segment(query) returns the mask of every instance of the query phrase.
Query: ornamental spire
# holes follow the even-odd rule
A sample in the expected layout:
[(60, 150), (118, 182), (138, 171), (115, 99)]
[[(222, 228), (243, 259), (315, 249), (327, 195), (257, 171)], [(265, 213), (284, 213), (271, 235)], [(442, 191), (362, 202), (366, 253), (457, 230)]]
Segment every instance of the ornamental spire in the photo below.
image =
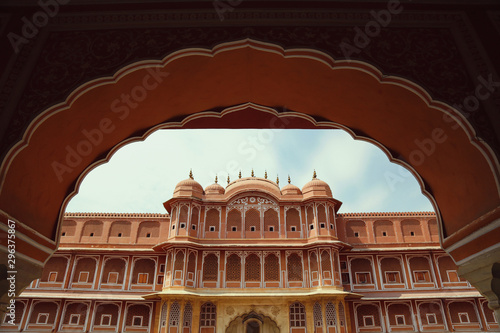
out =
[(192, 169), (190, 169), (189, 176), (190, 179), (194, 179), (192, 171)]
[(217, 185), (218, 181), (218, 177), (216, 174), (215, 178), (215, 182)]
[(227, 181), (228, 186), (230, 182), (230, 177), (228, 174)]
[(314, 179), (318, 178), (317, 177), (316, 171), (314, 169), (313, 178)]
[(267, 169), (265, 172), (264, 178), (267, 179)]
[(241, 179), (242, 178), (241, 169), (239, 172), (239, 178)]
[(254, 171), (252, 167), (251, 176), (252, 177), (254, 177)]
[(279, 185), (279, 177), (278, 175), (276, 181), (277, 185)]
[(291, 179), (289, 175), (288, 176), (288, 184), (291, 184)]

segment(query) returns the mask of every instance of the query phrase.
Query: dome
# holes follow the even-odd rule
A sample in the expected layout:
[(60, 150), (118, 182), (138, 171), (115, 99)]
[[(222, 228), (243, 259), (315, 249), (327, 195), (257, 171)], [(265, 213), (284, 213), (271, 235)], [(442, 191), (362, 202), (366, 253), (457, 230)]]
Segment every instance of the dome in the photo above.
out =
[(230, 196), (239, 192), (246, 191), (258, 190), (269, 193), (279, 198), (281, 194), (279, 187), (276, 183), (268, 179), (256, 177), (246, 177), (244, 178), (240, 178), (236, 180), (231, 182), (226, 188), (226, 195)]
[(288, 184), (281, 189), (282, 194), (285, 195), (301, 195), (302, 193), (299, 187), (296, 186), (292, 184)]
[(214, 195), (223, 194), (225, 193), (225, 189), (219, 184), (217, 182), (217, 178), (216, 176), (215, 183), (210, 185), (205, 188), (205, 194), (208, 195)]
[(194, 179), (192, 175), (192, 172), (190, 172), (190, 176), (189, 178), (182, 181), (177, 184), (174, 190), (173, 197), (181, 197), (179, 196), (188, 197), (196, 197), (201, 198), (203, 195), (203, 187), (196, 181)]
[(306, 183), (302, 189), (302, 193), (304, 196), (304, 198), (314, 196), (333, 197), (332, 192), (328, 184), (320, 179), (316, 178), (316, 172), (314, 172), (313, 178), (310, 182)]
[(301, 195), (302, 193), (300, 189), (296, 186), (292, 184), (291, 185), (291, 180), (289, 175), (288, 177), (288, 184), (281, 189), (281, 193), (286, 196), (287, 195)]

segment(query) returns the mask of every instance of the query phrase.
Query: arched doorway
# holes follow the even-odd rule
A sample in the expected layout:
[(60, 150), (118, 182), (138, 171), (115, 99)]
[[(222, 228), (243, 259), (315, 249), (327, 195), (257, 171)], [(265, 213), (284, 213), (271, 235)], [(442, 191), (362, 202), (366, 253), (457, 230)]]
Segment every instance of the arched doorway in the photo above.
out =
[(279, 333), (280, 330), (276, 322), (269, 317), (257, 312), (251, 311), (251, 312), (237, 317), (232, 320), (229, 324), (225, 332), (228, 333)]
[[(276, 45), (250, 40), (241, 40), (216, 46), (212, 49), (189, 49), (176, 52), (159, 61), (144, 61), (127, 66), (109, 78), (98, 79), (76, 89), (66, 101), (47, 110), (33, 121), (20, 142), (9, 151), (0, 168), (0, 208), (4, 213), (1, 217), (6, 226), (8, 218), (16, 221), (26, 245), (18, 254), (27, 256), (26, 265), (40, 266), (57, 246), (59, 223), (67, 201), (78, 188), (80, 181), (90, 169), (103, 162), (121, 146), (144, 137), (157, 128), (188, 127), (266, 128), (272, 119), (287, 114), (305, 121), (291, 122), (290, 127), (336, 126), (347, 130), (356, 138), (368, 140), (383, 149), (391, 160), (408, 168), (418, 179), (424, 192), (435, 206), (440, 226), (442, 245), (458, 263), (466, 263), (474, 255), (497, 244), (500, 232), (494, 221), (500, 217), (499, 164), (491, 149), (484, 141), (478, 140), (466, 118), (449, 106), (433, 100), (423, 89), (405, 79), (385, 76), (368, 63), (337, 61), (316, 50), (285, 50)], [(254, 103), (245, 109), (246, 117), (234, 117), (234, 110), (226, 109), (228, 117), (222, 117), (220, 111), (229, 106), (242, 105), (249, 102)], [(25, 269), (35, 273), (24, 281), (17, 281), (20, 288), (37, 275), (36, 270)], [(274, 116), (260, 106), (274, 107)], [(37, 168), (31, 167), (36, 160)]]
[(245, 333), (261, 333), (261, 329), (260, 331), (261, 326), (259, 322), (255, 320), (251, 320), (246, 323)]

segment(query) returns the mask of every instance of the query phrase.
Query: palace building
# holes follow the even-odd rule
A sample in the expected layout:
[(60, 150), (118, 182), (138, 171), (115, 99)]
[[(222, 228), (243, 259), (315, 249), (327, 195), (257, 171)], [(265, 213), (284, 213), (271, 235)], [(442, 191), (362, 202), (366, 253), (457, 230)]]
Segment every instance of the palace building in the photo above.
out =
[(0, 331), (11, 332), (127, 332), (195, 333), (224, 332), (230, 333), (323, 332), (333, 333), (362, 332), (478, 332), (499, 331), (499, 325), (485, 298), (466, 281), (458, 276), (455, 262), (440, 247), (438, 226), (435, 214), (431, 212), (379, 213), (337, 213), (342, 203), (333, 197), (329, 185), (315, 176), (301, 189), (290, 182), (284, 187), (269, 179), (256, 177), (252, 176), (233, 180), (225, 188), (216, 182), (204, 189), (192, 176), (178, 183), (171, 198), (164, 203), (167, 214), (66, 213), (62, 226), (59, 248), (45, 265), (41, 278), (32, 282), (15, 301), (15, 319), (8, 312)]

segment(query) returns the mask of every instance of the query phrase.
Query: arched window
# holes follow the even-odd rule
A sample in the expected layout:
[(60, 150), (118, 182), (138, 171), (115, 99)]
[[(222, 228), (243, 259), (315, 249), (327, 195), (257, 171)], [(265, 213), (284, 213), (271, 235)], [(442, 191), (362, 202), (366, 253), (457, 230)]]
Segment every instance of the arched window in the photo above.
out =
[(215, 328), (216, 326), (216, 307), (213, 303), (209, 302), (206, 303), (205, 303), (201, 306), (200, 319), (200, 328), (208, 327), (212, 327)]
[(303, 279), (302, 258), (296, 253), (292, 253), (288, 258), (287, 266), (288, 272), (288, 281), (303, 281)]
[(141, 304), (134, 304), (129, 306), (127, 310), (126, 325), (127, 326), (146, 328), (149, 326), (149, 316), (151, 309), (147, 305)]
[(226, 265), (226, 281), (237, 281), (237, 282), (241, 281), (241, 257), (236, 254), (232, 254), (227, 258)]
[(315, 328), (319, 328), (323, 327), (322, 318), (322, 311), (321, 306), (317, 301), (314, 305), (313, 309), (313, 313), (314, 321)]
[(309, 206), (306, 211), (307, 219), (307, 228), (311, 229), (316, 228), (313, 224), (314, 218), (313, 208), (310, 206)]
[(187, 224), (189, 211), (188, 206), (183, 205), (180, 209), (179, 218), (179, 226), (180, 224), (181, 223), (185, 223), (185, 225)]
[(30, 319), (28, 324), (42, 324), (53, 325), (57, 315), (59, 306), (55, 302), (45, 301), (37, 302), (32, 306), (32, 311)]
[(245, 281), (260, 281), (261, 279), (261, 270), (260, 257), (253, 253), (246, 257), (245, 264)]
[(305, 308), (301, 303), (297, 302), (292, 304), (291, 304), (289, 309), (290, 321), (290, 327), (299, 328), (304, 328), (306, 327), (306, 323)]
[(264, 264), (265, 277), (265, 281), (280, 281), (280, 270), (279, 259), (275, 254), (271, 253), (265, 257)]
[(264, 230), (267, 231), (271, 231), (278, 232), (279, 230), (279, 217), (277, 212), (273, 209), (268, 209), (264, 214)]
[(227, 221), (227, 231), (241, 231), (242, 229), (242, 222), (241, 213), (240, 211), (236, 209), (232, 209), (228, 214)]
[(220, 223), (219, 215), (219, 211), (216, 209), (210, 209), (206, 212), (205, 231), (208, 232), (218, 232), (219, 230), (219, 221)]
[(215, 254), (211, 253), (204, 258), (203, 269), (203, 280), (206, 281), (217, 281), (218, 279), (218, 258)]
[(335, 306), (333, 303), (329, 302), (326, 305), (326, 321), (327, 327), (336, 327), (336, 320), (337, 322)]
[(287, 231), (301, 231), (300, 217), (299, 212), (297, 209), (293, 208), (286, 210), (286, 225)]
[(329, 253), (327, 250), (323, 250), (321, 253), (321, 265), (323, 273), (326, 279), (327, 278), (331, 278), (332, 265), (331, 264), (331, 258)]
[(84, 325), (85, 321), (86, 321), (88, 308), (88, 304), (83, 302), (74, 302), (66, 304), (65, 315), (64, 313), (63, 324), (66, 325)]
[(399, 283), (404, 283), (404, 276), (402, 272), (401, 263), (397, 258), (390, 257), (386, 257), (381, 259), (380, 264), (382, 272), (382, 280), (384, 284)]
[(170, 307), (169, 324), (169, 328), (172, 327), (177, 327), (179, 326), (180, 316), (180, 304), (176, 301), (172, 303)]
[(116, 304), (107, 303), (103, 304), (100, 304), (96, 307), (95, 312), (94, 322), (94, 326), (106, 326), (108, 327), (117, 326), (119, 313), (119, 306)]
[(61, 283), (64, 281), (66, 270), (68, 259), (64, 257), (55, 256), (50, 258), (44, 266), (42, 274), (40, 281), (43, 282), (50, 282), (55, 283), (53, 282)]
[(187, 272), (187, 276), (188, 280), (190, 280), (194, 281), (194, 279), (196, 272), (196, 256), (194, 252), (191, 252), (189, 255), (188, 261)]
[(120, 258), (112, 258), (105, 261), (102, 275), (101, 279), (101, 283), (106, 284), (123, 284), (126, 266), (126, 261)]
[(355, 238), (362, 237), (367, 237), (367, 234), (365, 222), (360, 220), (348, 220), (346, 224), (346, 229), (347, 237), (351, 237)]
[(188, 302), (185, 306), (184, 310), (183, 321), (183, 329), (190, 328), (192, 324), (192, 320), (193, 312), (192, 306), (190, 302)]
[(318, 262), (317, 256), (315, 252), (311, 252), (309, 256), (309, 260), (311, 276), (311, 280), (316, 281), (319, 279)]
[(245, 214), (245, 230), (248, 231), (260, 231), (260, 213), (258, 210), (254, 209), (249, 209)]
[(60, 235), (67, 236), (75, 236), (76, 232), (76, 222), (71, 220), (63, 220), (62, 226), (61, 229), (62, 234)]
[(134, 262), (134, 267), (132, 277), (132, 284), (153, 284), (156, 264), (154, 260), (147, 258), (142, 258), (144, 259), (139, 259)]
[(362, 304), (357, 307), (357, 319), (358, 327), (381, 327), (380, 319), (380, 315), (378, 306), (371, 304)]
[(94, 277), (96, 268), (96, 260), (93, 258), (78, 258), (74, 269), (73, 278), (73, 283), (91, 283), (94, 281)]
[(318, 224), (320, 228), (326, 228), (327, 222), (326, 212), (325, 207), (324, 205), (318, 205), (317, 208), (317, 212)]
[(131, 223), (127, 221), (116, 221), (114, 222), (113, 222), (110, 228), (109, 237), (115, 237), (119, 238), (124, 237), (130, 237), (131, 229)]

